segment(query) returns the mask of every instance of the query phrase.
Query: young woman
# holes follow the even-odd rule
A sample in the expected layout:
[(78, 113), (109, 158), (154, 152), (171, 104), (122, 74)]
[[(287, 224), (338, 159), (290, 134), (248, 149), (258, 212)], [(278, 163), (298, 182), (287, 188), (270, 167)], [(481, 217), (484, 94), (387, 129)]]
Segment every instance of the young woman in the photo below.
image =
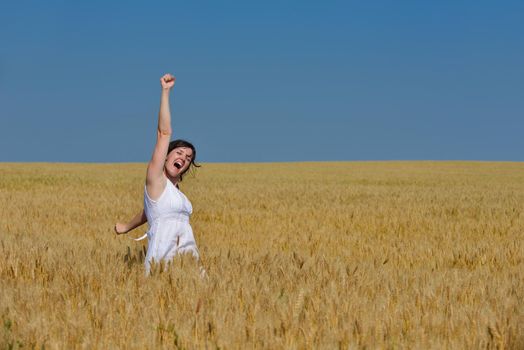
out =
[(146, 274), (150, 273), (151, 262), (169, 262), (176, 254), (190, 253), (198, 260), (199, 254), (189, 221), (192, 210), (191, 204), (187, 197), (179, 190), (178, 185), (184, 174), (192, 166), (197, 166), (195, 162), (196, 150), (192, 144), (183, 140), (170, 141), (172, 132), (169, 102), (169, 94), (175, 83), (175, 77), (167, 73), (160, 79), (162, 90), (158, 122), (157, 139), (153, 154), (147, 169), (144, 194), (144, 209), (127, 223), (117, 223), (114, 228), (117, 234), (126, 233), (148, 221), (149, 229), (146, 235), (148, 239), (148, 246), (145, 264)]

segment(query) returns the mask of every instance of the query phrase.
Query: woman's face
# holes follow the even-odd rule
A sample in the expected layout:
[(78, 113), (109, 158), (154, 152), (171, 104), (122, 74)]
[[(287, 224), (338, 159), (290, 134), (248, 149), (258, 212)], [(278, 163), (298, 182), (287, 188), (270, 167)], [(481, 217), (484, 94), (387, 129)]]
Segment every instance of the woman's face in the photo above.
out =
[(189, 167), (193, 158), (193, 152), (191, 148), (185, 147), (177, 147), (172, 150), (168, 155), (166, 159), (165, 168), (168, 175), (172, 177), (177, 177), (185, 172)]

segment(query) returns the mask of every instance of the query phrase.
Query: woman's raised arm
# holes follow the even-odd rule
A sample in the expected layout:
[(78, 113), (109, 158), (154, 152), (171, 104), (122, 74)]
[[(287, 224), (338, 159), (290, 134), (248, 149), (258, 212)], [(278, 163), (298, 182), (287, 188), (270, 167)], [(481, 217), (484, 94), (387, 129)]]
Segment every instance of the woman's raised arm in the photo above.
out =
[(154, 200), (158, 199), (164, 190), (167, 179), (164, 173), (164, 166), (172, 133), (171, 124), (171, 118), (169, 100), (170, 91), (175, 83), (175, 77), (170, 74), (165, 74), (160, 80), (162, 88), (160, 107), (158, 118), (157, 140), (151, 160), (148, 165), (146, 179), (146, 189), (150, 198)]

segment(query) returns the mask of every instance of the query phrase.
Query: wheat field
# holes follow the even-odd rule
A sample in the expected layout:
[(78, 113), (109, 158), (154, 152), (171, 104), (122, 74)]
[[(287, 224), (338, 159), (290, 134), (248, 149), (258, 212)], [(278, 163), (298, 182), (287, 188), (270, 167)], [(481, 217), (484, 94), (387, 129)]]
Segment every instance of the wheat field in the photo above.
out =
[[(456, 162), (328, 162), (324, 163), (205, 164), (181, 184), (182, 191), (191, 199), (194, 209), (191, 221), (202, 259), (198, 264), (192, 257), (177, 257), (168, 267), (156, 266), (151, 276), (145, 277), (143, 265), (146, 243), (130, 240), (146, 231), (146, 226), (119, 237), (111, 231), (115, 222), (128, 219), (142, 208), (145, 164), (98, 164), (0, 163), (0, 284), (1, 346), (6, 349), (173, 349), (177, 348), (268, 349), (407, 349), (523, 349), (524, 341), (524, 163)], [(206, 276), (199, 275), (199, 263), (206, 269)]]

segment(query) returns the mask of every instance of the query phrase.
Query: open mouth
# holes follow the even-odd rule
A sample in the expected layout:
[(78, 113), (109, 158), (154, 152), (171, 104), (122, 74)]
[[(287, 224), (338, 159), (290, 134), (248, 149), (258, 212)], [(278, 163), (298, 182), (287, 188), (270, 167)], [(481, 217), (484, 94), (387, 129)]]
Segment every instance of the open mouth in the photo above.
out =
[(181, 169), (183, 165), (182, 162), (178, 161), (177, 160), (174, 164), (174, 165), (177, 169)]

